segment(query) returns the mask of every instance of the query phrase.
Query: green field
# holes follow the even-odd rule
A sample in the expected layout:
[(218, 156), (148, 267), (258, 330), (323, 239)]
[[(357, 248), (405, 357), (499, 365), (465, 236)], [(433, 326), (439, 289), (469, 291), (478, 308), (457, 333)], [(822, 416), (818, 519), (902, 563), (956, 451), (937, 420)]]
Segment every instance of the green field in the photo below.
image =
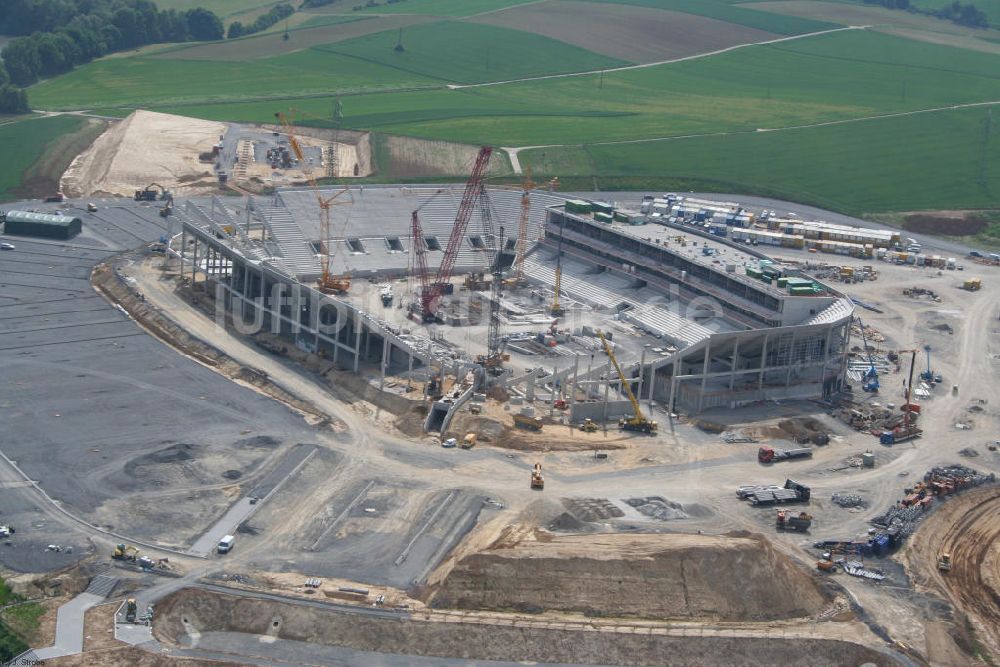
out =
[(525, 32), (479, 24), (445, 21), (406, 28), (402, 36), (405, 52), (394, 51), (398, 38), (397, 31), (382, 32), (326, 46), (315, 47), (316, 51), (347, 56), (386, 67), (448, 82), (463, 83), (504, 80), (520, 77), (601, 69), (630, 64), (568, 44)]
[(16, 199), (20, 197), (19, 190), (23, 185), (23, 179), (32, 171), (32, 167), (43, 157), (48, 147), (61, 138), (80, 130), (85, 122), (83, 118), (68, 116), (44, 117), (31, 117), (0, 124), (0, 143), (4, 148), (5, 158), (0, 165), (0, 201)]
[[(864, 31), (849, 31), (779, 45), (757, 46), (709, 58), (608, 74), (592, 75), (455, 90), (440, 89), (351, 96), (344, 99), (344, 126), (438, 139), (515, 146), (589, 143), (783, 127), (988, 100), (1000, 100), (1000, 57), (920, 43)], [(214, 119), (261, 121), (273, 114), (273, 104), (254, 103), (235, 105), (193, 105), (166, 109), (170, 111)], [(318, 110), (329, 109), (329, 99), (313, 101)], [(302, 99), (295, 104), (308, 109), (311, 101)], [(909, 65), (888, 60), (890, 54)]]
[(947, 111), (789, 131), (721, 136), (568, 149), (552, 148), (523, 151), (519, 156), (522, 165), (531, 164), (536, 173), (599, 177), (598, 184), (662, 182), (667, 189), (672, 181), (723, 192), (752, 192), (766, 194), (856, 214), (872, 211), (996, 207), (1000, 196), (1000, 136), (993, 136), (987, 145), (985, 172), (983, 146), (985, 108)]
[(211, 10), (224, 19), (263, 7), (268, 7), (278, 4), (283, 0), (156, 0), (157, 7), (161, 9), (176, 9), (181, 11), (201, 7)]

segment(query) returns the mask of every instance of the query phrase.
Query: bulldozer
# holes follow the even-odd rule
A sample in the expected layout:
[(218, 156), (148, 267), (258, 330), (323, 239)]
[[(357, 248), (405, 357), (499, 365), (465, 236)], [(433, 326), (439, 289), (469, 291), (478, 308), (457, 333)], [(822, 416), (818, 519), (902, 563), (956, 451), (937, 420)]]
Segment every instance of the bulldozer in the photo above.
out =
[(544, 478), (542, 474), (542, 468), (540, 463), (535, 463), (531, 476), (530, 484), (530, 488), (540, 490), (544, 489)]
[(584, 432), (590, 433), (599, 431), (600, 427), (597, 422), (592, 419), (588, 417), (581, 423), (579, 428)]
[(133, 562), (137, 561), (140, 553), (138, 549), (132, 546), (121, 544), (117, 544), (112, 554), (112, 559)]
[(937, 566), (938, 570), (945, 572), (952, 570), (952, 563), (950, 554), (946, 553), (942, 553), (939, 558), (937, 562)]

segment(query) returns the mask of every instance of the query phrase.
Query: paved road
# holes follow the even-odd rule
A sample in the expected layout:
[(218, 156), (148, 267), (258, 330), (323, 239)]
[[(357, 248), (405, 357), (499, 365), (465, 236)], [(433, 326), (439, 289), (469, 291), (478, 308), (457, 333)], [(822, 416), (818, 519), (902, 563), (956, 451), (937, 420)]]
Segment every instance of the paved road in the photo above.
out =
[(103, 601), (105, 597), (90, 593), (82, 593), (58, 608), (55, 644), (50, 647), (34, 650), (37, 657), (43, 660), (62, 656), (75, 655), (83, 650), (84, 615), (87, 610)]

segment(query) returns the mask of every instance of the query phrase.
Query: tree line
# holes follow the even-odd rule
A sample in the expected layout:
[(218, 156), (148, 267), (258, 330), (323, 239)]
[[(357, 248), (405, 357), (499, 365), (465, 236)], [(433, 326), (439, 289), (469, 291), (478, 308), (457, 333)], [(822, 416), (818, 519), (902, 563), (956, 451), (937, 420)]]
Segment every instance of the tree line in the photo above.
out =
[(257, 17), (253, 23), (245, 26), (240, 21), (235, 21), (229, 25), (227, 33), (227, 38), (231, 39), (253, 34), (267, 29), (274, 25), (281, 20), (295, 13), (294, 7), (286, 2), (273, 7), (267, 12)]
[(0, 113), (22, 113), (28, 110), (27, 99), (22, 88), (46, 77), (58, 75), (106, 54), (154, 43), (214, 40), (223, 38), (222, 21), (211, 11), (201, 8), (184, 11), (160, 10), (150, 0), (3, 0), (0, 4), (0, 34), (16, 35), (3, 50), (3, 62), (0, 68)]
[(956, 0), (938, 9), (922, 9), (914, 5), (908, 0), (864, 0), (866, 4), (875, 4), (891, 9), (900, 9), (948, 20), (960, 25), (985, 28), (989, 26), (988, 15), (973, 4), (964, 4)]

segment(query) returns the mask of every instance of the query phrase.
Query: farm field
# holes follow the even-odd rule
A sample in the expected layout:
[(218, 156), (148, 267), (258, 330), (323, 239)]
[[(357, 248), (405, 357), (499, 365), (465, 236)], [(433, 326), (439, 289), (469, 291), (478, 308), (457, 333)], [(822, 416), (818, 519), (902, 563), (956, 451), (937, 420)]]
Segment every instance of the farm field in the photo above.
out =
[[(692, 14), (636, 6), (602, 5), (571, 0), (550, 0), (493, 13), (473, 20), (491, 25), (527, 31), (596, 51), (614, 57), (635, 62), (653, 62), (721, 49), (734, 45), (776, 39), (777, 34)], [(664, 24), (668, 25), (675, 37), (663, 39)]]
[(278, 4), (280, 0), (162, 0), (156, 0), (157, 7), (161, 9), (176, 9), (181, 11), (201, 7), (211, 10), (224, 19), (256, 9), (269, 7)]
[[(48, 148), (62, 138), (70, 139), (87, 123), (86, 119), (73, 116), (57, 116), (53, 117), (29, 117), (0, 124), (0, 145), (4, 146), (5, 158), (0, 165), (0, 201), (6, 201), (28, 196), (41, 194), (22, 190), (26, 187), (25, 179), (37, 178), (42, 180), (54, 174), (41, 174), (36, 166), (46, 153)], [(57, 170), (56, 179), (75, 153), (63, 156), (68, 158)], [(77, 152), (83, 148), (78, 146)]]
[[(436, 16), (465, 17), (523, 4), (531, 0), (405, 0), (391, 4), (386, 3), (385, 0), (379, 0), (379, 6), (361, 9), (357, 13), (396, 14), (424, 14)], [(331, 9), (335, 11), (350, 10), (354, 4), (365, 4), (354, 0), (339, 2), (342, 6), (332, 5)]]
[(479, 24), (443, 21), (409, 28), (403, 31), (402, 40), (405, 50), (398, 52), (394, 49), (399, 39), (397, 32), (387, 31), (336, 44), (315, 47), (315, 52), (336, 54), (448, 82), (465, 83), (502, 80), (528, 76), (594, 70), (631, 64), (627, 61), (600, 55), (576, 46), (518, 30)]
[[(991, 26), (995, 26), (1000, 25), (1000, 0), (975, 0), (971, 3), (985, 13)], [(921, 9), (928, 10), (934, 10), (942, 8), (946, 5), (951, 4), (952, 0), (911, 0), (911, 4)]]
[(577, 174), (627, 182), (685, 182), (690, 190), (700, 186), (714, 191), (762, 193), (848, 213), (929, 209), (997, 207), (1000, 188), (1000, 140), (988, 142), (984, 165), (983, 136), (987, 110), (978, 108), (946, 111), (788, 131), (756, 133), (568, 149), (552, 148), (523, 151), (518, 155), (522, 165), (531, 164), (536, 173), (571, 174), (577, 164)]

